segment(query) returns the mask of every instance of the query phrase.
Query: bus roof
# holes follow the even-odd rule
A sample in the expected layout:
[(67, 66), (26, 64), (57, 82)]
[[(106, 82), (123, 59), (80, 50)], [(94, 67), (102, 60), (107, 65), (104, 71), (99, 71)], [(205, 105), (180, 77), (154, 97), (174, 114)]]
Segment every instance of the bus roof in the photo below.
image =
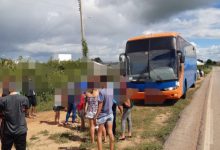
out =
[(129, 40), (128, 38), (128, 41), (132, 41), (144, 39), (147, 39), (161, 37), (168, 37), (172, 36), (175, 37), (181, 34), (177, 33), (178, 32), (165, 32), (163, 33), (157, 33), (145, 35), (142, 35), (130, 38)]

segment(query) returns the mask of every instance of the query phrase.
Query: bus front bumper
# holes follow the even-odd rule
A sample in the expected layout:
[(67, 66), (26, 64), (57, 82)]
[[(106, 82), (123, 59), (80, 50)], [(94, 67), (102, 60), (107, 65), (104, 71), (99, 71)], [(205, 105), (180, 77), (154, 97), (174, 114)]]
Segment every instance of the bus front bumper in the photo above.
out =
[(179, 89), (174, 90), (170, 91), (161, 91), (157, 89), (146, 89), (145, 92), (137, 92), (131, 96), (131, 99), (134, 100), (145, 100), (143, 101), (147, 104), (161, 104), (165, 102), (165, 101), (170, 99), (174, 100), (178, 100), (181, 96), (182, 94)]

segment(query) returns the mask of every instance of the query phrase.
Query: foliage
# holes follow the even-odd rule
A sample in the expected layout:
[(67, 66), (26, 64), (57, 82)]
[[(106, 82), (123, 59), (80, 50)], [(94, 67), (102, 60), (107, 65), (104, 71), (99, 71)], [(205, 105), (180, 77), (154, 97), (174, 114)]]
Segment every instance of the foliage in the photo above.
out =
[(206, 61), (206, 65), (216, 65), (218, 63), (215, 61), (211, 61), (213, 60), (209, 59)]
[(212, 66), (205, 64), (206, 65), (202, 65), (197, 67), (199, 70), (203, 70), (205, 75), (206, 75), (210, 73), (212, 69)]
[(82, 39), (82, 47), (83, 57), (87, 58), (88, 54), (88, 48), (87, 43), (85, 39)]
[(9, 85), (10, 81), (16, 82), (16, 86), (18, 86), (18, 90), (23, 94), (27, 94), (27, 90), (30, 84), (33, 84), (37, 97), (38, 104), (37, 108), (39, 111), (46, 110), (51, 110), (53, 103), (53, 97), (55, 88), (66, 88), (69, 82), (77, 81), (79, 82), (81, 78), (80, 78), (82, 74), (86, 74), (87, 64), (83, 62), (77, 61), (72, 61), (60, 62), (57, 60), (50, 60), (47, 62), (42, 63), (38, 62), (32, 62), (29, 60), (25, 60), (21, 55), (16, 61), (12, 61), (14, 60), (0, 58), (0, 81), (5, 85)]

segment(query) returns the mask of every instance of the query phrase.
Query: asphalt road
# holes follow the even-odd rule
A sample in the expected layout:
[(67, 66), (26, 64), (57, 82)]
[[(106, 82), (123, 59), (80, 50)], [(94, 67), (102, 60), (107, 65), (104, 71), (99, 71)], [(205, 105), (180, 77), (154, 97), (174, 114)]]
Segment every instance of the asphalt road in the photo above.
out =
[(203, 129), (205, 125), (205, 120), (207, 104), (207, 100), (209, 93), (210, 85), (212, 77), (212, 75), (208, 75), (204, 80), (202, 83), (201, 87), (194, 93), (191, 103), (184, 109), (180, 115), (180, 118), (176, 125), (176, 126), (171, 134), (166, 141), (164, 145), (164, 149), (167, 150), (194, 150), (198, 149), (198, 145), (200, 144), (199, 148), (200, 147), (203, 147), (204, 144), (201, 142), (205, 141), (201, 138), (203, 135), (204, 131)]
[(167, 150), (220, 150), (220, 67), (213, 67), (212, 73), (206, 77), (201, 86), (195, 93), (191, 102), (184, 110), (181, 114), (178, 122), (174, 130), (171, 134), (167, 140), (164, 145), (164, 149)]
[(214, 67), (211, 75), (210, 84), (208, 91), (207, 99), (206, 112), (205, 110), (206, 113), (204, 114), (205, 118), (203, 122), (203, 132), (201, 138), (199, 150), (219, 150), (220, 148), (220, 67)]

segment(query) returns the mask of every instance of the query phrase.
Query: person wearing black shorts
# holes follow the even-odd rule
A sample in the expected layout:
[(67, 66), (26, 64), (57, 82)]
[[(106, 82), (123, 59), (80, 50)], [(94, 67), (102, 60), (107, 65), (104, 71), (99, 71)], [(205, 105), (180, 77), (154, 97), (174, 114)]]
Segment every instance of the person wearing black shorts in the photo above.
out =
[(36, 95), (34, 90), (30, 89), (27, 95), (29, 102), (29, 116), (32, 117), (30, 116), (35, 117), (36, 115), (36, 108), (37, 104)]

